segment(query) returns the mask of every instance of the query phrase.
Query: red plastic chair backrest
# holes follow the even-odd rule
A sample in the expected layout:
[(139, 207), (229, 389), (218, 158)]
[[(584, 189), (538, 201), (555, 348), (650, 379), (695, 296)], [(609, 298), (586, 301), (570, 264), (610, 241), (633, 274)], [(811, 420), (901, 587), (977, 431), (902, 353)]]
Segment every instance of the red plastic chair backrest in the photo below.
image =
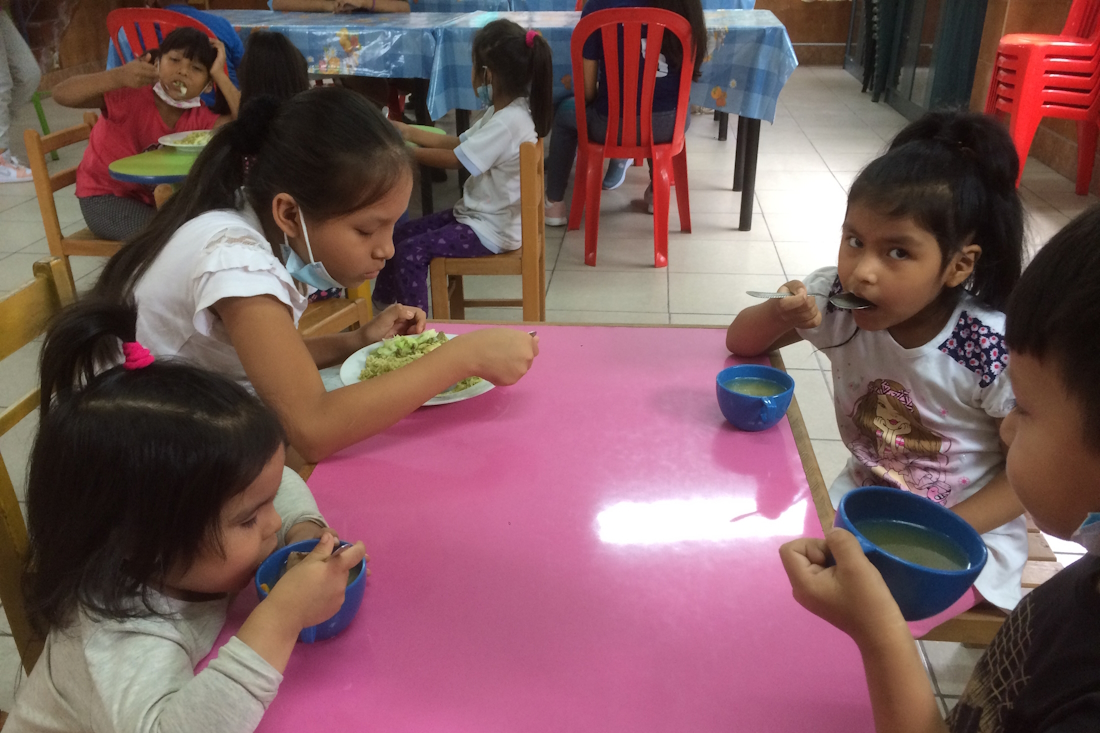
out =
[[(598, 11), (582, 18), (574, 29), (571, 39), (571, 53), (579, 140), (586, 145), (588, 141), (585, 107), (583, 45), (593, 33), (601, 33), (608, 101), (608, 137), (605, 147), (652, 147), (653, 98), (662, 41), (666, 32), (674, 33), (684, 49), (677, 103), (677, 119), (671, 143), (675, 152), (682, 146), (688, 100), (694, 67), (694, 54), (706, 51), (693, 48), (690, 23), (677, 13), (659, 9), (638, 7), (629, 9), (629, 20), (623, 20), (623, 8)], [(621, 28), (623, 37), (622, 64), (619, 55), (618, 32)], [(620, 128), (622, 124), (621, 145), (615, 145), (615, 134)], [(642, 26), (646, 27), (646, 45), (643, 52)], [(640, 77), (641, 81), (641, 100), (637, 97)]]
[(216, 38), (215, 34), (204, 24), (186, 15), (172, 11), (152, 8), (122, 8), (111, 11), (107, 17), (107, 26), (111, 41), (121, 62), (126, 62), (118, 40), (119, 30), (125, 32), (128, 44), (135, 58), (142, 56), (147, 51), (158, 48), (164, 37), (174, 30), (181, 27), (190, 27), (200, 30), (212, 38)]
[(1074, 0), (1071, 7), (1062, 35), (1081, 38), (1091, 38), (1100, 31), (1100, 0)]

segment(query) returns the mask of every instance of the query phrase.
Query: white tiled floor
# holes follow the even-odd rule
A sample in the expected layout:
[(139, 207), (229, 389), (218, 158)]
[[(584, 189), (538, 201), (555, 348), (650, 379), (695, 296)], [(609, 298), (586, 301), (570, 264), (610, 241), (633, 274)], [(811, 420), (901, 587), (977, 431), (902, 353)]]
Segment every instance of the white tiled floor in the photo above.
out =
[[(753, 231), (736, 231), (740, 194), (731, 191), (735, 143), (717, 141), (717, 125), (709, 116), (694, 116), (688, 135), (693, 234), (681, 234), (674, 206), (669, 237), (669, 268), (657, 271), (652, 266), (652, 219), (640, 210), (647, 177), (644, 168), (630, 168), (624, 187), (603, 195), (597, 268), (583, 265), (583, 233), (548, 228), (548, 317), (549, 321), (725, 325), (751, 300), (742, 294), (747, 289), (770, 289), (835, 261), (846, 190), (858, 170), (881, 150), (906, 121), (885, 104), (873, 104), (850, 75), (836, 68), (804, 67), (797, 70), (781, 95), (775, 122), (762, 127)], [(796, 381), (796, 390), (826, 482), (835, 478), (848, 454), (839, 440), (833, 411), (827, 359), (802, 343), (784, 350), (785, 361)], [(31, 183), (0, 186), (0, 296), (30, 278), (32, 262), (48, 253)], [(1075, 196), (1071, 182), (1033, 159), (1025, 170), (1022, 192), (1029, 215), (1029, 244), (1036, 248), (1096, 198)], [(945, 710), (954, 704), (979, 653), (956, 644), (922, 643), (927, 667)], [(0, 408), (25, 393), (34, 379), (36, 350), (32, 347), (0, 363)], [(27, 453), (34, 427), (31, 422), (0, 439), (0, 449), (21, 493)], [(0, 649), (0, 710), (9, 707), (17, 662), (10, 643)], [(484, 297), (519, 292), (517, 279), (469, 278), (466, 292)], [(83, 226), (72, 188), (57, 195), (59, 214), (66, 231)], [(74, 269), (81, 291), (92, 285), (103, 263), (93, 258), (75, 258)], [(61, 109), (46, 100), (47, 114), (55, 130), (80, 122), (80, 111)], [(459, 194), (453, 172), (447, 182), (434, 185), (436, 210), (451, 205)], [(470, 309), (469, 319), (517, 319), (519, 311), (503, 309)], [(1076, 559), (1082, 549), (1068, 543), (1054, 547), (1064, 563)], [(53, 169), (75, 164), (82, 151), (79, 146), (67, 150)], [(18, 114), (15, 131), (36, 124), (29, 106)], [(15, 134), (15, 153), (22, 155), (21, 135)], [(419, 212), (418, 196), (414, 194), (413, 216)]]

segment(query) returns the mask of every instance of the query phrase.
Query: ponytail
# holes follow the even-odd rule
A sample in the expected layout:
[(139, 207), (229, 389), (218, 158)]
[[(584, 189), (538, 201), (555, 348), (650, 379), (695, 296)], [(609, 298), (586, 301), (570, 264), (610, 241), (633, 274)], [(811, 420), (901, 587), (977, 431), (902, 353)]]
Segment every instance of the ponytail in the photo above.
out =
[(474, 39), (472, 52), (475, 69), (487, 68), (492, 72), (494, 89), (512, 97), (528, 97), (532, 119), (538, 137), (545, 137), (551, 129), (553, 118), (553, 65), (552, 52), (548, 43), (537, 31), (524, 29), (510, 20), (499, 19), (489, 23), (478, 31)]

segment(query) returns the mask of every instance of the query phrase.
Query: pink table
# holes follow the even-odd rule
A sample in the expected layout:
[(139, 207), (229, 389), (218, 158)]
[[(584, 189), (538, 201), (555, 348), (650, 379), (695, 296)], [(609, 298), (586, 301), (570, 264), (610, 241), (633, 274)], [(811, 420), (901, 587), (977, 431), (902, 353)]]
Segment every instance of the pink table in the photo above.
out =
[[(539, 324), (541, 356), (521, 383), (459, 404), (422, 409), (387, 432), (320, 463), (308, 481), (323, 512), (342, 537), (365, 539), (373, 572), (359, 616), (341, 638), (296, 648), (279, 694), (260, 727), (260, 731), (309, 731), (614, 733), (740, 731), (871, 731), (873, 726), (860, 659), (850, 640), (794, 603), (776, 551), (787, 538), (822, 533), (789, 423), (761, 433), (740, 433), (726, 424), (716, 405), (715, 374), (730, 362), (720, 329), (558, 327)], [(224, 641), (256, 602), (248, 589), (235, 603)], [(448, 332), (463, 332), (471, 326), (447, 325)]]

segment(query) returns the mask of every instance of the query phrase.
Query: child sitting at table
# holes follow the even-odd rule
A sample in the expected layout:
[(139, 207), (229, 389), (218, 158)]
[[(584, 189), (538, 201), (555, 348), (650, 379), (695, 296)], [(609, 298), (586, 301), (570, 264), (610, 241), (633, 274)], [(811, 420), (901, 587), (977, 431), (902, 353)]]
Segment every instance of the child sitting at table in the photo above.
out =
[[(365, 557), (361, 542), (330, 558), (335, 542), (303, 480), (283, 466), (285, 436), (276, 415), (237, 383), (185, 364), (155, 361), (135, 339), (136, 314), (132, 307), (86, 302), (65, 311), (49, 329), (41, 360), (42, 402), (38, 435), (31, 455), (27, 490), (29, 547), (24, 573), (28, 612), (48, 638), (4, 728), (11, 732), (192, 730), (243, 733), (254, 730), (276, 694), (300, 630), (331, 617), (343, 604), (348, 571)], [(260, 563), (279, 546), (312, 537), (321, 541), (304, 561), (290, 569), (201, 673), (192, 670), (210, 651), (224, 623), (230, 599), (251, 581)]]
[[(799, 538), (779, 550), (797, 602), (851, 636), (862, 654), (877, 731), (893, 733), (992, 733), (1100, 730), (1100, 480), (1100, 446), (1100, 342), (1093, 336), (1100, 326), (1100, 209), (1094, 208), (1067, 225), (1042, 248), (1024, 272), (1008, 303), (1006, 342), (1011, 354), (1011, 378), (1017, 401), (1000, 428), (1007, 450), (1008, 486), (1042, 531), (1083, 544), (1089, 553), (1027, 595), (1004, 624), (977, 665), (960, 699), (944, 723), (918, 652), (898, 608), (878, 571), (864, 556), (856, 539), (845, 530), (832, 530), (825, 540)], [(835, 567), (825, 567), (827, 552), (835, 559)]]
[(459, 336), (401, 369), (327, 393), (318, 368), (338, 365), (359, 349), (387, 337), (424, 331), (425, 313), (396, 303), (359, 329), (303, 339), (296, 327), (307, 305), (295, 281), (315, 288), (356, 287), (375, 276), (393, 254), (392, 228), (407, 207), (412, 187), (412, 161), (401, 138), (380, 112), (361, 96), (335, 86), (303, 91), (281, 104), (268, 95), (255, 98), (205, 147), (178, 193), (160, 210), (147, 228), (108, 262), (93, 292), (110, 302), (137, 301), (139, 338), (157, 357), (178, 355), (250, 387), (279, 414), (294, 446), (305, 460), (316, 461), (385, 429), (459, 381), (475, 375), (499, 385), (512, 384), (525, 374), (537, 353), (537, 340), (520, 330), (485, 329)]
[(412, 152), (420, 164), (444, 168), (464, 168), (471, 174), (464, 185), (463, 198), (452, 208), (398, 226), (394, 232), (395, 255), (392, 264), (381, 273), (373, 296), (376, 303), (407, 302), (424, 309), (428, 307), (427, 275), (432, 257), (480, 257), (515, 250), (521, 246), (521, 223), (519, 149), (523, 142), (535, 142), (549, 131), (552, 111), (552, 62), (550, 46), (535, 30), (525, 30), (510, 20), (499, 18), (478, 31), (473, 40), (473, 85), (480, 100), (489, 106), (484, 115), (459, 137), (439, 135), (395, 122), (403, 137), (419, 146)]
[[(886, 154), (869, 164), (851, 185), (837, 263), (779, 288), (791, 297), (766, 301), (741, 312), (727, 330), (727, 347), (736, 355), (753, 356), (805, 339), (830, 356), (839, 433), (852, 456), (829, 490), (834, 504), (859, 485), (894, 485), (952, 509), (982, 534), (991, 556), (972, 591), (947, 613), (954, 616), (983, 598), (1010, 612), (1021, 598), (1021, 575), (1028, 556), (1027, 530), (1020, 505), (1008, 484), (998, 426), (1010, 410), (1013, 398), (1004, 343), (1004, 306), (1020, 274), (1023, 251), (1023, 217), (1016, 182), (1019, 165), (1013, 141), (1000, 123), (982, 115), (935, 113), (914, 122), (897, 135)], [(870, 308), (844, 311), (827, 298), (843, 291), (867, 300)], [(942, 616), (913, 626), (919, 632), (933, 627)]]
[[(601, 10), (619, 9), (626, 14), (632, 6), (666, 10), (677, 13), (690, 22), (693, 49), (681, 49), (679, 40), (669, 30), (664, 33), (653, 95), (652, 138), (654, 143), (670, 143), (678, 117), (686, 117), (685, 128), (690, 122), (689, 111), (676, 109), (681, 70), (685, 60), (693, 66), (692, 79), (698, 81), (707, 43), (706, 24), (700, 0), (588, 0), (583, 8), (582, 17)], [(545, 222), (547, 226), (564, 226), (568, 223), (569, 209), (564, 199), (577, 149), (578, 129), (573, 95), (559, 104), (553, 120), (553, 132), (546, 161), (546, 199)], [(584, 89), (587, 132), (591, 141), (605, 141), (609, 111), (602, 37), (596, 32), (586, 40), (583, 49)], [(614, 189), (623, 183), (630, 161), (611, 159), (603, 183), (603, 189)], [(649, 213), (653, 213), (653, 189), (651, 181), (643, 196)], [(638, 97), (640, 106), (642, 82), (639, 78)], [(620, 80), (623, 74), (620, 57)]]
[[(86, 225), (97, 237), (109, 240), (127, 240), (142, 230), (156, 213), (151, 186), (114, 180), (108, 166), (117, 160), (157, 147), (160, 137), (175, 132), (213, 129), (236, 117), (239, 93), (225, 73), (225, 51), (222, 43), (193, 28), (178, 28), (164, 37), (159, 48), (120, 67), (106, 71), (77, 76), (59, 83), (53, 90), (53, 99), (63, 106), (81, 108), (96, 107), (102, 110), (101, 118), (92, 129), (87, 149), (77, 170), (76, 193)], [(213, 83), (225, 99), (227, 114), (219, 114), (203, 104), (199, 96)]]

